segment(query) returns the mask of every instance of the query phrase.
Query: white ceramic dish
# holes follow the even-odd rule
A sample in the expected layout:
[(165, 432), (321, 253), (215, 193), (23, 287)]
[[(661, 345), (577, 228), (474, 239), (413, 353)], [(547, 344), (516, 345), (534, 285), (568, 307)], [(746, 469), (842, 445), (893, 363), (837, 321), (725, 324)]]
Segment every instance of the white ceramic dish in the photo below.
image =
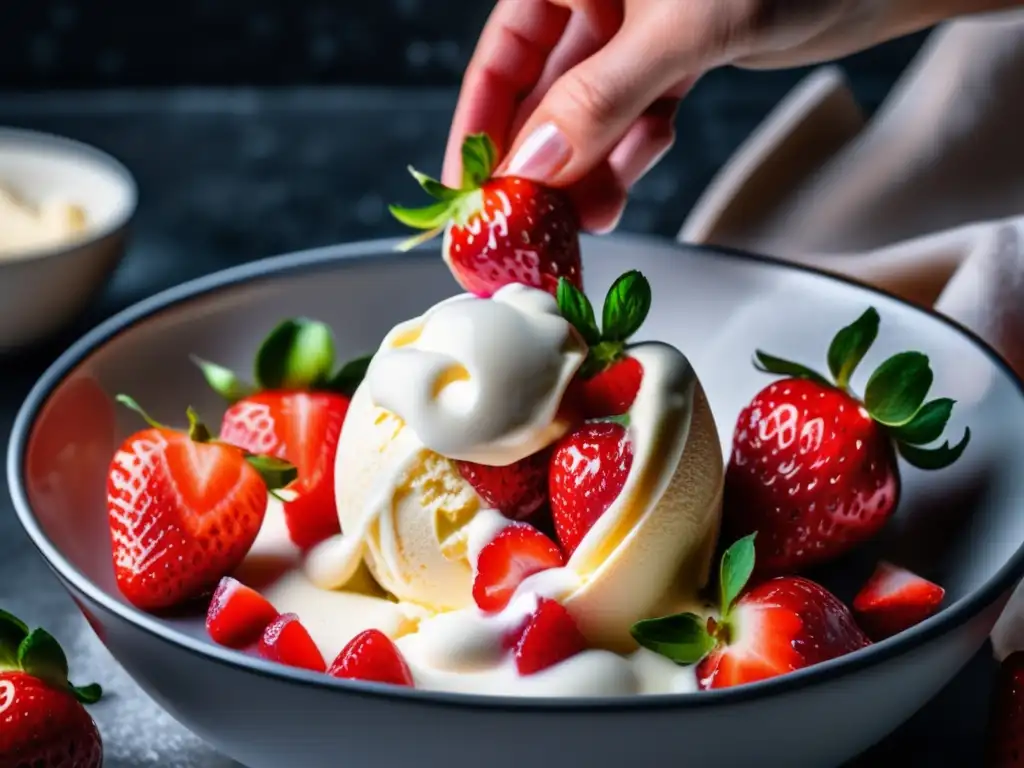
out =
[(85, 208), (88, 228), (80, 239), (55, 247), (0, 258), (0, 353), (34, 343), (57, 331), (84, 309), (124, 254), (128, 227), (137, 206), (137, 187), (129, 171), (118, 161), (95, 148), (71, 140), (37, 132), (0, 128), (0, 185), (10, 188), (31, 204), (55, 197)]
[(1011, 589), (1024, 571), (1024, 472), (1024, 388), (993, 352), (953, 323), (887, 296), (822, 274), (755, 257), (687, 248), (641, 239), (588, 239), (583, 247), (588, 290), (598, 295), (628, 266), (643, 270), (654, 287), (654, 306), (640, 337), (665, 339), (686, 351), (703, 380), (726, 448), (737, 412), (767, 380), (750, 366), (755, 346), (808, 363), (821, 362), (831, 334), (873, 304), (882, 316), (882, 332), (862, 370), (898, 350), (914, 348), (931, 355), (936, 391), (958, 400), (950, 435), (972, 426), (972, 444), (956, 466), (934, 475), (904, 467), (904, 495), (896, 518), (878, 541), (821, 578), (847, 599), (879, 555), (895, 559), (940, 582), (949, 590), (945, 609), (906, 633), (843, 658), (763, 683), (705, 693), (606, 699), (527, 699), (446, 694), (343, 681), (275, 665), (211, 644), (199, 618), (159, 618), (139, 612), (121, 599), (114, 584), (104, 501), (105, 471), (116, 444), (139, 425), (133, 415), (113, 406), (111, 394), (127, 391), (141, 399), (157, 419), (177, 421), (188, 403), (212, 421), (223, 408), (186, 358), (190, 352), (243, 369), (261, 338), (280, 318), (302, 314), (332, 323), (344, 354), (372, 350), (393, 323), (418, 314), (457, 289), (435, 250), (395, 256), (385, 241), (283, 256), (215, 275), (159, 295), (111, 319), (68, 350), (40, 380), (17, 419), (9, 451), (8, 477), (17, 514), (37, 547), (88, 615), (111, 652), (149, 693), (190, 729), (250, 768), (353, 765), (478, 767), (564, 764), (593, 766), (706, 765), (792, 768), (839, 765), (889, 733), (943, 687), (983, 644)]

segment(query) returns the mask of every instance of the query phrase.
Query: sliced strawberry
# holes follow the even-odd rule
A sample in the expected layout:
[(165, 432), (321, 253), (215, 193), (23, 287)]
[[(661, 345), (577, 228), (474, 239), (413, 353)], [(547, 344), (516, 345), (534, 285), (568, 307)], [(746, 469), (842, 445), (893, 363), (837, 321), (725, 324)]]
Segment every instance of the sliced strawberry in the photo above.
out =
[(558, 441), (552, 456), (549, 480), (549, 495), (556, 533), (566, 555), (570, 557), (587, 533), (621, 493), (632, 465), (633, 453), (626, 426), (616, 421), (586, 422)]
[(211, 639), (224, 646), (235, 648), (243, 648), (259, 640), (269, 624), (277, 618), (278, 612), (270, 602), (256, 591), (248, 587), (231, 577), (224, 577), (218, 586), (209, 605), (206, 621), (206, 627)]
[(504, 529), (482, 549), (478, 558), (473, 586), (473, 596), (478, 608), (487, 611), (500, 611), (506, 606), (517, 588), (527, 577), (544, 570), (560, 567), (564, 564), (562, 555), (556, 544), (535, 528), (525, 523), (513, 523)]
[(371, 629), (361, 633), (347, 644), (328, 669), (328, 674), (338, 678), (370, 681), (410, 687), (414, 687), (414, 681), (407, 663), (394, 643), (379, 630)]
[(596, 419), (625, 414), (632, 406), (642, 383), (643, 367), (635, 358), (626, 356), (617, 360), (590, 378), (582, 380), (579, 392), (582, 403), (583, 412), (588, 419)]
[(520, 675), (526, 676), (542, 671), (575, 655), (586, 649), (586, 640), (568, 611), (557, 601), (545, 598), (539, 598), (537, 607), (518, 636), (514, 649), (514, 656), (517, 669)]
[(1006, 658), (1000, 665), (993, 690), (989, 713), (984, 768), (1018, 768), (1024, 764), (1024, 652), (1015, 652)]
[(321, 672), (326, 671), (326, 664), (321, 653), (306, 629), (299, 621), (295, 614), (288, 613), (280, 615), (268, 625), (263, 634), (259, 646), (259, 653), (265, 659), (289, 666)]
[(532, 516), (547, 500), (548, 474), (551, 450), (544, 450), (508, 466), (492, 466), (463, 461), (455, 462), (460, 474), (476, 491), (488, 506), (499, 511), (506, 517), (513, 520), (525, 520)]
[(872, 576), (853, 600), (853, 608), (860, 624), (874, 640), (879, 640), (897, 634), (919, 623), (933, 614), (939, 608), (946, 591), (938, 585), (905, 569), (883, 561), (878, 564)]

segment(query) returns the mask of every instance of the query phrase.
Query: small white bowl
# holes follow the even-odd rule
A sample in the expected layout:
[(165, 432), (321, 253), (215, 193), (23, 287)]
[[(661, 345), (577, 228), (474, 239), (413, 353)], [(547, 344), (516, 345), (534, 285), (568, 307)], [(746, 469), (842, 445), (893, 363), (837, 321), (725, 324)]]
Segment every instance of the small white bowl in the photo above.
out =
[(82, 207), (86, 213), (86, 230), (81, 237), (60, 245), (0, 257), (0, 354), (27, 346), (55, 333), (77, 316), (100, 289), (125, 252), (128, 226), (135, 212), (138, 198), (136, 183), (128, 170), (114, 158), (88, 145), (48, 134), (0, 127), (0, 186), (6, 187), (31, 204), (56, 198)]

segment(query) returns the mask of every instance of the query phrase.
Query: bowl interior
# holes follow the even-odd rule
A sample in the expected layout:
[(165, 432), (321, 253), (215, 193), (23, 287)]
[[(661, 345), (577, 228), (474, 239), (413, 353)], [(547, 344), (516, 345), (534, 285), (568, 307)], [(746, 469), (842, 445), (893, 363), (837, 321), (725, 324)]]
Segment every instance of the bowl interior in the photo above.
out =
[[(755, 348), (824, 369), (825, 351), (834, 332), (873, 305), (883, 318), (879, 337), (852, 382), (860, 392), (870, 371), (889, 354), (913, 348), (929, 354), (935, 374), (931, 397), (946, 396), (958, 401), (946, 435), (956, 442), (969, 424), (973, 439), (962, 459), (949, 470), (928, 473), (903, 465), (904, 490), (897, 516), (875, 542), (815, 575), (848, 599), (880, 556), (911, 567), (947, 587), (947, 607), (925, 624), (937, 622), (1007, 567), (1024, 538), (1024, 477), (1016, 463), (1024, 453), (1024, 400), (1018, 383), (990, 353), (952, 325), (891, 298), (825, 276), (743, 256), (698, 251), (644, 240), (591, 238), (584, 246), (588, 293), (598, 298), (625, 267), (642, 269), (653, 285), (652, 313), (638, 338), (665, 339), (689, 355), (707, 391), (726, 452), (737, 414), (750, 397), (771, 380), (750, 365)], [(106, 467), (117, 444), (142, 424), (135, 415), (111, 402), (115, 393), (131, 393), (157, 420), (180, 425), (187, 405), (195, 406), (208, 422), (216, 424), (224, 407), (188, 360), (191, 353), (246, 372), (259, 340), (281, 318), (303, 314), (332, 324), (342, 356), (371, 352), (391, 325), (417, 314), (458, 290), (435, 250), (388, 256), (388, 243), (354, 248), (299, 254), (247, 267), (163, 295), (106, 324), (69, 352), (40, 384), (18, 423), (28, 437), (15, 436), (11, 464), (15, 498), (28, 500), (27, 526), (66, 577), (88, 582), (125, 615), (139, 616), (122, 601), (114, 585), (104, 499)], [(201, 618), (160, 618), (163, 625), (205, 640)]]

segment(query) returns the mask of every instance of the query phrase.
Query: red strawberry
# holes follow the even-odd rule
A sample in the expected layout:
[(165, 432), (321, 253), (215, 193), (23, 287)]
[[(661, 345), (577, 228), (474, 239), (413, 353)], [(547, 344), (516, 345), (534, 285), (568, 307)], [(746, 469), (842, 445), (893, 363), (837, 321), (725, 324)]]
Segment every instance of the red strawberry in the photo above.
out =
[(224, 415), (221, 427), (221, 438), (250, 452), (266, 454), (288, 461), (298, 469), (298, 479), (290, 489), (297, 497), (288, 499), (283, 506), (291, 541), (305, 550), (340, 532), (334, 485), (334, 462), (337, 445), (352, 394), (364, 377), (370, 358), (355, 359), (334, 373), (335, 350), (332, 331), (325, 324), (301, 318), (285, 320), (269, 334), (258, 351), (255, 364), (256, 386), (248, 385), (226, 368), (195, 358), (209, 385), (232, 404)]
[(816, 583), (800, 577), (779, 577), (760, 583), (738, 598), (754, 568), (754, 536), (750, 535), (732, 545), (723, 557), (720, 573), (721, 613), (718, 619), (707, 619), (688, 613), (638, 622), (631, 630), (639, 643), (681, 664), (697, 663), (698, 684), (703, 689), (730, 687), (778, 676), (853, 652), (871, 643), (856, 624), (848, 608), (832, 594)]
[(590, 378), (582, 380), (579, 392), (584, 413), (589, 418), (600, 418), (625, 414), (631, 407), (639, 391), (643, 375), (643, 368), (639, 361), (632, 357), (623, 357)]
[(1003, 661), (998, 671), (990, 705), (985, 760), (985, 768), (1018, 768), (1024, 764), (1024, 652), (1015, 652)]
[(587, 533), (621, 493), (632, 465), (633, 453), (626, 427), (620, 421), (601, 421), (582, 424), (559, 441), (552, 456), (549, 484), (551, 510), (557, 536), (567, 557), (571, 556)]
[(873, 639), (879, 640), (899, 633), (921, 622), (936, 611), (944, 598), (945, 590), (940, 586), (909, 571), (886, 562), (880, 562), (872, 576), (853, 600), (853, 608), (861, 625)]
[(556, 544), (537, 529), (525, 523), (513, 523), (504, 529), (482, 549), (478, 558), (473, 586), (473, 596), (478, 608), (487, 611), (500, 611), (507, 605), (519, 584), (532, 574), (552, 568), (561, 567), (565, 562)]
[(371, 681), (403, 686), (414, 687), (414, 682), (410, 669), (395, 644), (379, 630), (371, 629), (361, 633), (348, 643), (334, 661), (328, 670), (328, 674), (338, 678)]
[(212, 440), (208, 431), (189, 409), (190, 430), (187, 434), (169, 429), (150, 420), (132, 399), (118, 395), (118, 401), (139, 412), (152, 426), (128, 438), (113, 458), (108, 475), (107, 499), (116, 581), (123, 595), (136, 606), (148, 610), (168, 608), (211, 592), (218, 582), (240, 564), (257, 536), (265, 514), (268, 489), (286, 486), (295, 476), (294, 468), (276, 459), (247, 455), (237, 448)]
[(280, 615), (266, 627), (259, 644), (259, 653), (265, 659), (289, 666), (321, 672), (326, 671), (326, 664), (321, 653), (306, 629), (299, 621), (295, 614), (287, 613)]
[(58, 642), (42, 628), (29, 632), (26, 624), (0, 609), (0, 766), (13, 768), (23, 766), (45, 766), (49, 768), (101, 768), (103, 761), (102, 741), (97, 727), (82, 705), (97, 702), (103, 692), (97, 684), (77, 688), (67, 681), (67, 660)]
[(532, 516), (547, 500), (548, 472), (551, 450), (543, 450), (533, 455), (507, 466), (492, 466), (463, 461), (455, 462), (460, 474), (476, 491), (488, 506), (499, 511), (506, 517), (513, 520), (524, 520)]
[(525, 676), (539, 672), (567, 659), (586, 649), (586, 641), (573, 619), (566, 609), (559, 602), (545, 598), (540, 598), (536, 609), (529, 619), (516, 639), (514, 647), (514, 657), (519, 674)]
[(488, 136), (478, 133), (466, 138), (463, 147), (463, 182), (460, 189), (451, 189), (411, 168), (410, 172), (421, 186), (436, 202), (424, 208), (414, 209), (390, 206), (391, 213), (403, 224), (426, 231), (399, 247), (405, 250), (426, 241), (445, 231), (443, 255), (455, 278), (466, 291), (485, 298), (507, 283), (521, 283), (554, 293), (562, 276), (577, 286), (582, 286), (582, 270), (579, 241), (579, 222), (569, 199), (561, 192), (519, 177), (490, 177), (497, 159), (496, 149)]
[(277, 618), (278, 612), (270, 602), (256, 591), (242, 584), (234, 578), (224, 577), (218, 586), (209, 605), (206, 621), (206, 627), (211, 639), (222, 645), (235, 648), (243, 648), (259, 640), (268, 625)]
[(848, 388), (850, 377), (878, 334), (879, 316), (873, 308), (835, 336), (827, 356), (835, 384), (803, 366), (756, 352), (760, 370), (788, 376), (760, 391), (738, 417), (725, 483), (723, 523), (727, 536), (736, 537), (756, 530), (760, 537), (759, 572), (768, 573), (788, 572), (833, 559), (876, 534), (895, 510), (901, 488), (895, 450), (915, 467), (938, 470), (956, 461), (969, 441), (969, 429), (956, 447), (921, 448), (940, 437), (955, 402), (945, 398), (924, 402), (933, 378), (927, 357), (917, 352), (902, 352), (883, 362), (868, 380), (863, 401), (853, 397)]

